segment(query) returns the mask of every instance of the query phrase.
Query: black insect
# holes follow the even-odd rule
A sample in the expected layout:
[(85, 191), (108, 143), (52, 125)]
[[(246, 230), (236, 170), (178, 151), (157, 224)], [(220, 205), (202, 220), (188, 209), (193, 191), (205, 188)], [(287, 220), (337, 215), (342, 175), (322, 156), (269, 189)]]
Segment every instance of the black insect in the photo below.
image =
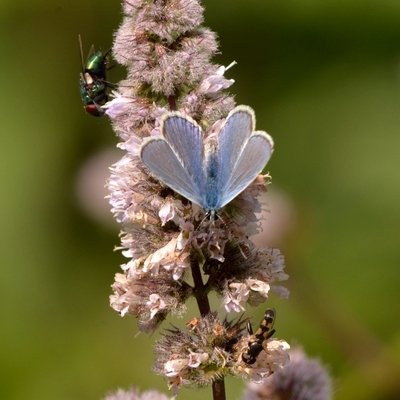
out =
[(260, 325), (255, 334), (253, 334), (252, 328), (250, 322), (247, 323), (247, 327), (248, 331), (252, 336), (249, 341), (247, 350), (242, 354), (242, 359), (246, 364), (250, 365), (255, 363), (258, 356), (264, 348), (263, 346), (264, 342), (272, 336), (276, 330), (272, 329), (276, 316), (276, 312), (273, 308), (268, 308), (265, 313)]

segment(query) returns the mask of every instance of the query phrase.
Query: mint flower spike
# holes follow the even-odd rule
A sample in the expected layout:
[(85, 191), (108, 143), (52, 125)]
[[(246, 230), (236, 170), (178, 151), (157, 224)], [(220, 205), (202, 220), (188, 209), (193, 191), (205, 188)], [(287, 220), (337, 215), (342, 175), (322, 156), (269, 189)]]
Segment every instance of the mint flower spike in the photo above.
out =
[(294, 348), (289, 352), (291, 360), (289, 365), (278, 371), (260, 384), (250, 383), (243, 397), (243, 400), (268, 400), (272, 399), (276, 400), (295, 399), (330, 400), (333, 398), (333, 389), (332, 380), (326, 367), (317, 359), (310, 359), (301, 348)]
[[(277, 248), (258, 249), (249, 238), (260, 231), (259, 214), (262, 208), (258, 198), (270, 182), (270, 175), (260, 175), (236, 197), (221, 209), (219, 218), (213, 221), (204, 218), (204, 210), (178, 194), (158, 180), (145, 166), (138, 155), (144, 139), (159, 135), (165, 117), (172, 111), (177, 111), (198, 125), (206, 138), (218, 135), (235, 103), (232, 96), (224, 91), (235, 82), (224, 76), (235, 61), (227, 67), (212, 64), (211, 59), (218, 51), (215, 33), (202, 26), (203, 9), (197, 0), (127, 0), (123, 2), (124, 18), (114, 38), (113, 57), (127, 69), (127, 77), (112, 94), (113, 99), (103, 106), (120, 141), (118, 146), (126, 154), (111, 167), (108, 185), (111, 210), (121, 227), (119, 248), (127, 260), (121, 267), (122, 271), (115, 276), (109, 303), (122, 316), (136, 316), (140, 331), (152, 334), (168, 316), (186, 317), (187, 329), (172, 328), (162, 335), (156, 346), (155, 372), (166, 378), (169, 388), (176, 394), (181, 386), (191, 387), (212, 385), (215, 400), (224, 400), (223, 378), (229, 375), (259, 381), (286, 365), (289, 360), (287, 353), (289, 346), (285, 341), (272, 338), (264, 340), (255, 364), (247, 365), (242, 358), (242, 353), (247, 352), (251, 335), (245, 325), (246, 319), (221, 319), (210, 307), (208, 295), (215, 291), (226, 312), (242, 312), (248, 305), (255, 306), (265, 303), (272, 292), (283, 298), (288, 297), (289, 291), (277, 283), (289, 278), (284, 272), (284, 257)], [(200, 310), (198, 317), (186, 316), (186, 303), (194, 297)]]
[(195, 387), (200, 386), (206, 386), (214, 383), (226, 375), (236, 376), (251, 380), (257, 383), (263, 382), (263, 380), (289, 363), (288, 350), (289, 346), (285, 341), (276, 339), (267, 339), (263, 345), (265, 350), (261, 351), (255, 363), (251, 365), (246, 364), (241, 357), (247, 351), (250, 338), (249, 334), (241, 334), (244, 324), (248, 321), (241, 319), (234, 321), (220, 321), (216, 313), (210, 313), (200, 320), (196, 319), (186, 324), (191, 327), (189, 334), (177, 328), (169, 330), (170, 334), (165, 336), (158, 342), (155, 350), (156, 356), (156, 362), (155, 371), (167, 378), (168, 386), (176, 396), (181, 386)]
[(132, 388), (127, 391), (120, 389), (113, 393), (109, 393), (103, 400), (172, 400), (172, 399), (161, 393), (155, 390), (151, 390), (140, 393), (136, 388)]

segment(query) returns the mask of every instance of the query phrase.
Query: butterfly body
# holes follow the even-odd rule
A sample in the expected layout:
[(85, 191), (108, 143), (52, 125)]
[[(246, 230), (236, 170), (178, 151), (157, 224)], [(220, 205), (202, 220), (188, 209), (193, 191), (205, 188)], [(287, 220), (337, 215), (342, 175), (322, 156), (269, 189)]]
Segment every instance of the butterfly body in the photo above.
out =
[(206, 142), (205, 149), (205, 156), (204, 160), (205, 170), (205, 174), (203, 178), (205, 187), (205, 190), (203, 191), (202, 204), (201, 204), (206, 211), (209, 212), (213, 210), (219, 210), (221, 207), (221, 199), (218, 195), (218, 189), (220, 186), (219, 178), (220, 180), (220, 163), (217, 157), (218, 154), (217, 149), (217, 142), (213, 139), (211, 139)]
[(160, 136), (150, 138), (144, 141), (140, 150), (140, 156), (143, 162), (157, 178), (178, 193), (202, 207), (205, 211), (213, 216), (222, 208), (246, 188), (260, 173), (272, 154), (273, 148), (273, 140), (267, 133), (260, 131), (254, 131), (255, 119), (253, 110), (246, 106), (238, 106), (231, 111), (219, 132), (205, 138), (199, 125), (187, 115), (177, 112), (169, 112), (162, 118), (160, 128)]

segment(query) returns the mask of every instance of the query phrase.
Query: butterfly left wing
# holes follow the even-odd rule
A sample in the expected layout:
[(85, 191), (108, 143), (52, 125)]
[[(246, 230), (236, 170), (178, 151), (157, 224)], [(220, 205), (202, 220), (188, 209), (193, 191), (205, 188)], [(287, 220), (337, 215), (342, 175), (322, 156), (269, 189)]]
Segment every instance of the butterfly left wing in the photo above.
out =
[(203, 172), (202, 168), (203, 156), (203, 143), (201, 130), (195, 122), (183, 114), (177, 113), (168, 113), (161, 121), (161, 135), (158, 137), (153, 137), (144, 141), (140, 150), (140, 156), (143, 162), (153, 173), (157, 178), (175, 191), (196, 204), (202, 206), (202, 192)]
[(178, 112), (170, 112), (161, 121), (161, 131), (162, 137), (167, 141), (178, 158), (191, 182), (193, 190), (200, 197), (204, 182), (204, 173), (203, 164), (204, 156), (203, 135), (200, 127), (194, 120), (185, 114)]

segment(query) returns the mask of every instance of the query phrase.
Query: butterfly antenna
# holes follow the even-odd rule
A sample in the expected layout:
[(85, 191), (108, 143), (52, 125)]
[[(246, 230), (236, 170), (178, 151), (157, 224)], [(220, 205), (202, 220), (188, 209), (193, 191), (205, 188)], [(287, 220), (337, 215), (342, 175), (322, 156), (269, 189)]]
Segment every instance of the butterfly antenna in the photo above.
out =
[(226, 222), (225, 222), (220, 214), (214, 212), (214, 217), (213, 221), (215, 220), (215, 216), (222, 222), (223, 226), (227, 229), (229, 229), (229, 228)]

